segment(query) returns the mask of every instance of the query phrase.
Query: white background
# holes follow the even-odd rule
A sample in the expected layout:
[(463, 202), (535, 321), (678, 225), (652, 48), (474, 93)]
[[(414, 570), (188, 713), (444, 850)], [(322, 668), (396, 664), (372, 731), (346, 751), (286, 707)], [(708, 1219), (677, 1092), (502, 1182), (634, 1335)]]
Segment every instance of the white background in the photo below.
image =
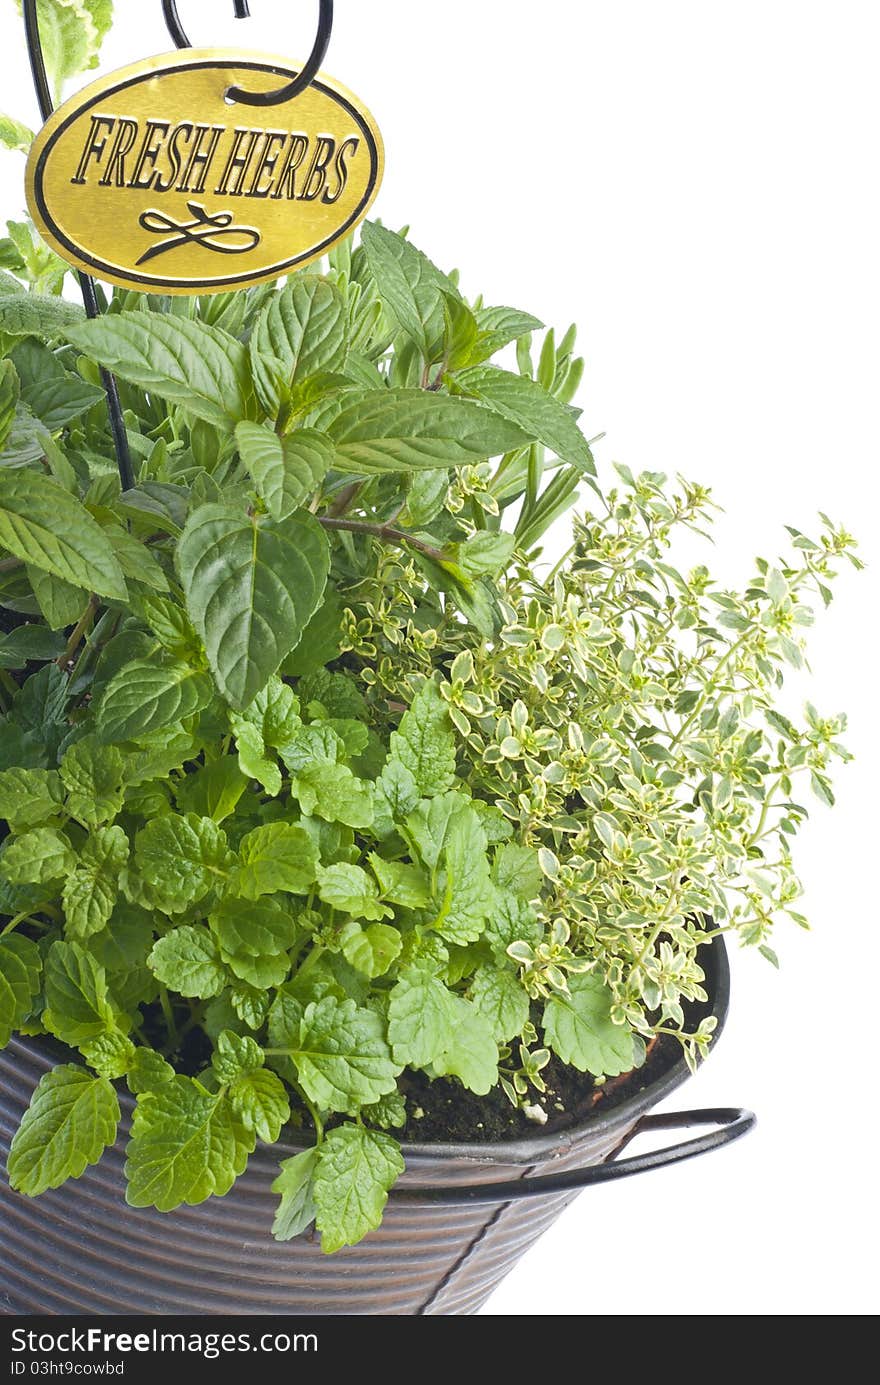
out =
[[(724, 508), (715, 551), (703, 556), (730, 582), (747, 577), (753, 553), (776, 554), (786, 522), (810, 531), (820, 507), (861, 535), (868, 573), (846, 576), (812, 640), (814, 677), (795, 690), (828, 711), (849, 709), (855, 763), (839, 774), (837, 810), (817, 806), (798, 853), (815, 933), (779, 930), (780, 975), (755, 955), (734, 956), (733, 1015), (716, 1054), (670, 1105), (747, 1104), (759, 1113), (759, 1131), (732, 1149), (671, 1170), (588, 1192), (517, 1268), (484, 1311), (498, 1315), (850, 1315), (876, 1312), (877, 902), (878, 419), (880, 284), (877, 152), (880, 127), (877, 7), (858, 0), (615, 0), (615, 4), (511, 0), (340, 0), (328, 69), (372, 106), (386, 137), (389, 168), (377, 211), (391, 226), (410, 222), (414, 240), (444, 267), (461, 266), (465, 290), (528, 310), (563, 329), (576, 319), (588, 367), (581, 398), (588, 433), (607, 433), (598, 455), (711, 483)], [(226, 0), (179, 0), (195, 43), (237, 43), (303, 57), (311, 43), (317, 5), (252, 0), (257, 17), (247, 24), (227, 19)], [(158, 0), (116, 0), (120, 24), (105, 53), (110, 67), (168, 48)], [(35, 120), (12, 0), (2, 0), (3, 106), (20, 117)], [(3, 157), (3, 215), (20, 211), (20, 161)]]

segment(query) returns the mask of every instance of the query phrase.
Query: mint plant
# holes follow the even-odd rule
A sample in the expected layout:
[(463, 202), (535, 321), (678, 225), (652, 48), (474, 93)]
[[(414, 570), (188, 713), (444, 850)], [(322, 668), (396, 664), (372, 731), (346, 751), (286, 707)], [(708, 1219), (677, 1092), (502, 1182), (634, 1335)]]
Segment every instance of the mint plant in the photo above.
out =
[[(530, 315), (470, 298), (405, 238), (377, 224), (286, 284), (194, 301), (115, 293), (94, 322), (60, 296), (65, 271), (20, 222), (1, 245), (0, 324), (0, 814), (9, 829), (0, 849), (0, 1039), (46, 1036), (63, 1050), (35, 1092), (8, 1159), (11, 1186), (29, 1197), (83, 1174), (117, 1138), (120, 1089), (136, 1099), (126, 1167), (130, 1205), (168, 1210), (229, 1192), (258, 1143), (283, 1144), (274, 1235), (286, 1241), (315, 1223), (327, 1252), (356, 1242), (379, 1223), (413, 1117), (405, 1099), (406, 1073), (449, 1079), (481, 1097), (500, 1087), (515, 1106), (542, 1120), (547, 1063), (562, 1062), (592, 1084), (641, 1066), (656, 1035), (679, 1044), (692, 1067), (710, 1045), (713, 1021), (688, 1028), (685, 1003), (705, 999), (701, 947), (722, 931), (776, 959), (768, 939), (780, 916), (803, 924), (791, 847), (806, 813), (795, 794), (804, 779), (827, 805), (844, 721), (809, 709), (798, 725), (777, 708), (785, 666), (800, 667), (814, 599), (827, 604), (839, 560), (859, 566), (851, 536), (825, 519), (816, 538), (791, 529), (791, 555), (758, 564), (741, 592), (718, 587), (704, 567), (683, 573), (669, 559), (678, 530), (705, 528), (713, 505), (704, 487), (620, 468), (613, 486), (601, 486), (572, 401), (583, 373), (572, 330), (559, 341)], [(98, 367), (118, 374), (138, 484), (120, 489)], [(541, 554), (548, 530), (578, 502), (568, 551), (550, 572)]]

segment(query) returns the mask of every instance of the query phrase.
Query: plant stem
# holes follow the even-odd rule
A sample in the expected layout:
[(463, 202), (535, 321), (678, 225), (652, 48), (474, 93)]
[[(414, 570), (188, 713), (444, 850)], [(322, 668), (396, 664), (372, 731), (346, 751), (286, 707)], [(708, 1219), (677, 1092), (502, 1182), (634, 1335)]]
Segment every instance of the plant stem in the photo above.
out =
[(63, 653), (56, 661), (59, 667), (63, 669), (69, 665), (77, 651), (81, 642), (92, 628), (99, 605), (99, 600), (97, 596), (92, 594), (83, 613), (72, 632)]
[(160, 986), (159, 995), (160, 1003), (169, 1036), (170, 1049), (171, 1053), (176, 1049), (179, 1043), (179, 1036), (168, 991), (165, 986)]
[(331, 517), (340, 517), (346, 513), (364, 485), (364, 481), (355, 481), (344, 487), (330, 506), (327, 513)]
[(343, 530), (356, 534), (366, 535), (377, 538), (381, 541), (403, 547), (410, 547), (439, 562), (445, 562), (447, 559), (441, 550), (387, 524), (372, 523), (364, 521), (335, 518), (329, 515), (319, 517), (319, 523), (328, 530)]

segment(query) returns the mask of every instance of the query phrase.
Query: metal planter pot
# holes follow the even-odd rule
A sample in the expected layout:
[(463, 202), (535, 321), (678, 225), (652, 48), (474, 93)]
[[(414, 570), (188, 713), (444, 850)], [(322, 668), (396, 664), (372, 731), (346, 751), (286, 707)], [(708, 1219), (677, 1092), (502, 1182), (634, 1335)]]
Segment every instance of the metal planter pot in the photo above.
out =
[[(11, 1192), (4, 1177), (0, 1191), (0, 1312), (11, 1314), (392, 1315), (454, 1315), (475, 1313), (522, 1255), (556, 1219), (582, 1187), (706, 1152), (744, 1134), (755, 1121), (749, 1112), (726, 1109), (652, 1116), (645, 1114), (688, 1077), (686, 1065), (679, 1059), (615, 1107), (609, 1099), (572, 1128), (499, 1144), (411, 1145), (404, 1148), (408, 1170), (390, 1199), (382, 1227), (358, 1246), (329, 1257), (307, 1236), (283, 1245), (271, 1241), (270, 1230), (276, 1199), (269, 1189), (284, 1151), (257, 1149), (245, 1174), (226, 1198), (167, 1214), (128, 1208), (123, 1193), (124, 1144), (132, 1102), (123, 1096), (123, 1129), (117, 1146), (77, 1181), (32, 1201)], [(4, 1165), (9, 1144), (37, 1081), (57, 1059), (40, 1041), (15, 1040), (0, 1056), (0, 1152)], [(635, 1133), (708, 1124), (719, 1128), (661, 1151), (613, 1162)], [(722, 1025), (727, 1011), (729, 976), (724, 944), (718, 938), (706, 957), (712, 1011)]]

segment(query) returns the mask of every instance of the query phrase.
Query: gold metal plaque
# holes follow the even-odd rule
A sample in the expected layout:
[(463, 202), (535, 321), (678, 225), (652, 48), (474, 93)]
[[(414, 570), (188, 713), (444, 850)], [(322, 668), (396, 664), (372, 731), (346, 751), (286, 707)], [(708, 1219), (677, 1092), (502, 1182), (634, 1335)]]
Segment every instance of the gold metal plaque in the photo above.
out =
[(272, 280), (320, 257), (364, 219), (378, 192), (385, 164), (382, 139), (372, 115), (346, 88), (320, 73), (304, 92), (287, 103), (260, 108), (229, 101), (229, 87), (268, 92), (296, 76), (298, 69), (274, 57), (237, 51), (189, 49), (148, 59), (99, 79), (62, 105), (38, 134), (28, 160), (26, 179), (28, 207), (41, 235), (62, 258), (91, 275), (131, 289), (180, 294), (219, 292)]

